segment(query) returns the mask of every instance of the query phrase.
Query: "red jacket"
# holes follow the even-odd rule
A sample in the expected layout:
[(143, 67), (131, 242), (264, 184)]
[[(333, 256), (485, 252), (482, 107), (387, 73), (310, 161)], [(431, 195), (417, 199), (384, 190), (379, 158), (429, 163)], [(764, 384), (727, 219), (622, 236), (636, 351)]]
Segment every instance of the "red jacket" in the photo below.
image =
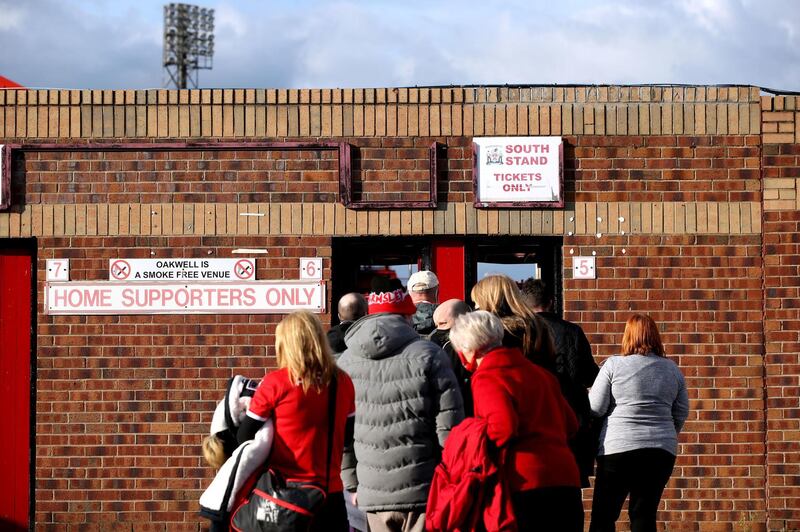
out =
[(567, 441), (577, 432), (578, 426), (574, 413), (562, 395), (559, 384), (554, 375), (526, 359), (518, 348), (501, 347), (487, 353), (471, 380), (476, 417), (485, 418), (488, 424), (488, 437), (499, 447), (506, 447), (504, 472), (511, 491), (516, 492), (538, 488), (563, 486), (580, 487), (579, 471)]
[(517, 532), (510, 492), (496, 465), (496, 456), (487, 434), (487, 421), (480, 418), (470, 417), (463, 421), (451, 431), (443, 450), (441, 463), (435, 469), (425, 514), (426, 528), (429, 532), (469, 532), (479, 529), (489, 532)]

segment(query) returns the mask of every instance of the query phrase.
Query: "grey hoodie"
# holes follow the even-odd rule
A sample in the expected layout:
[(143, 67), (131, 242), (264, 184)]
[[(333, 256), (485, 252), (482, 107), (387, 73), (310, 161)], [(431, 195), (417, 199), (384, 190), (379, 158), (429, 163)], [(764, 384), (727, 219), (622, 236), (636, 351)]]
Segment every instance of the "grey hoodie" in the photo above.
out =
[(355, 387), (356, 405), (354, 446), (346, 445), (342, 467), (342, 478), (346, 489), (358, 492), (359, 507), (366, 511), (424, 511), (434, 470), (440, 460), (441, 450), (451, 429), (463, 419), (462, 398), (448, 358), (440, 348), (428, 340), (422, 339), (402, 316), (394, 314), (373, 314), (360, 319), (351, 326), (344, 337), (347, 348), (338, 360), (339, 366), (350, 375)]

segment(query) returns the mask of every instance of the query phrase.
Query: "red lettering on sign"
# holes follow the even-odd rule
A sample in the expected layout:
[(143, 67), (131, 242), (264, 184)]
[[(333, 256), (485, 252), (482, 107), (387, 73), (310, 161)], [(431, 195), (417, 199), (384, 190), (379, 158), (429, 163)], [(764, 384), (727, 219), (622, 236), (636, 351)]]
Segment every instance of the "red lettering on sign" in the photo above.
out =
[(79, 289), (67, 289), (53, 291), (53, 300), (54, 306), (71, 307), (75, 308), (92, 307), (107, 307), (111, 306), (111, 295), (110, 290), (98, 288), (94, 289), (87, 288)]
[(546, 144), (515, 144), (511, 145), (506, 145), (505, 149), (506, 153), (549, 153), (550, 149), (550, 145)]
[(303, 288), (304, 293), (305, 291), (306, 299), (306, 304), (310, 304), (311, 301), (313, 296), (316, 289), (316, 287), (311, 287), (313, 288)]
[(252, 288), (246, 288), (244, 291), (244, 298), (246, 306), (254, 306), (256, 302), (255, 290)]

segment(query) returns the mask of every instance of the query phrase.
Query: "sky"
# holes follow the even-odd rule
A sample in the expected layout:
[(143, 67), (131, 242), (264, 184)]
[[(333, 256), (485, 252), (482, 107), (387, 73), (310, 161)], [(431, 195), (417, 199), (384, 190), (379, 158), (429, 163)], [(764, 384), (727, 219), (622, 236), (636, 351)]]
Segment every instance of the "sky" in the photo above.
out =
[[(800, 0), (370, 0), (352, 1), (292, 0), (205, 0), (195, 5), (215, 9), (215, 52), (212, 69), (199, 71), (200, 88), (327, 88), (463, 85), (630, 84), (745, 84), (786, 91), (800, 91)], [(0, 0), (0, 74), (31, 88), (156, 88), (168, 86), (162, 65), (163, 6), (168, 2), (148, 0)]]

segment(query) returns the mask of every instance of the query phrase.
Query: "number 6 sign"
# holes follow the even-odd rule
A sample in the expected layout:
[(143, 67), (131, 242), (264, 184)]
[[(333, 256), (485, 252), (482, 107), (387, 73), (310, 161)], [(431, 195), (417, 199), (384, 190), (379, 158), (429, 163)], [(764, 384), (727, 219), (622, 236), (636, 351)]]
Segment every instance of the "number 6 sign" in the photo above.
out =
[(573, 279), (596, 279), (595, 257), (591, 256), (577, 256), (573, 258)]
[(306, 257), (300, 259), (300, 279), (309, 279), (318, 280), (322, 279), (322, 258), (316, 258)]

